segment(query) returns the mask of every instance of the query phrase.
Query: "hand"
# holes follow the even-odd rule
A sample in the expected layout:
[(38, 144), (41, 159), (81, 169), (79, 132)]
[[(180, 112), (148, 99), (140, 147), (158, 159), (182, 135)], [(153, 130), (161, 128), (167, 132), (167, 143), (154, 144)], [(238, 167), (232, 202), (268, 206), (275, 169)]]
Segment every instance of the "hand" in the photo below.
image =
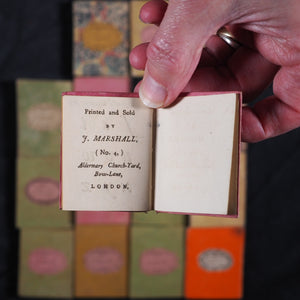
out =
[[(171, 104), (182, 91), (215, 91), (242, 90), (245, 103), (251, 101), (265, 88), (273, 81), (273, 91), (274, 95), (259, 102), (253, 107), (243, 107), (242, 122), (242, 139), (247, 142), (254, 142), (278, 135), (300, 126), (300, 0), (267, 0), (263, 1), (255, 0), (169, 0), (169, 4), (161, 0), (151, 0), (141, 8), (140, 17), (145, 23), (153, 23), (160, 26), (150, 44), (141, 44), (133, 49), (130, 55), (130, 61), (133, 67), (140, 69), (145, 69), (144, 77), (139, 89), (140, 96), (144, 103), (151, 107), (165, 107)], [(237, 49), (233, 49), (221, 39), (215, 35), (218, 29), (225, 25), (233, 33), (242, 46)]]

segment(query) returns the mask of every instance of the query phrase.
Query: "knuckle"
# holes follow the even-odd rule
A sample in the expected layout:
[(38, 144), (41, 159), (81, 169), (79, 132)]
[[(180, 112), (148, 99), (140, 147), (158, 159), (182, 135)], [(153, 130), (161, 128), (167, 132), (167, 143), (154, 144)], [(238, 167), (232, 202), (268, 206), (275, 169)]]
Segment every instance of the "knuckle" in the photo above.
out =
[(169, 43), (167, 39), (161, 39), (157, 41), (149, 44), (147, 51), (147, 59), (151, 61), (157, 68), (163, 68), (170, 72), (178, 73), (183, 72), (185, 68), (184, 59), (184, 54), (180, 52), (179, 48), (174, 46)]

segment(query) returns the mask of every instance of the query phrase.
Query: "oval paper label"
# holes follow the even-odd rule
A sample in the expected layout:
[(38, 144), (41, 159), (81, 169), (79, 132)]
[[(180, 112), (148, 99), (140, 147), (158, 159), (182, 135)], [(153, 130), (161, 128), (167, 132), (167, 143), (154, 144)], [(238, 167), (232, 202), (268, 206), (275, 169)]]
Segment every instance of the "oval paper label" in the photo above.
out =
[(65, 255), (60, 251), (55, 249), (49, 248), (40, 248), (33, 250), (30, 254), (28, 259), (28, 263), (29, 269), (33, 272), (37, 274), (44, 275), (42, 274), (48, 275), (52, 275), (57, 274), (65, 270), (67, 266), (67, 259)]
[(49, 205), (55, 203), (59, 201), (59, 182), (53, 179), (49, 178), (38, 178), (31, 180), (26, 186), (26, 194), (29, 199), (33, 202), (39, 204)]
[(207, 271), (225, 271), (232, 267), (233, 263), (233, 259), (230, 253), (225, 250), (219, 249), (207, 249), (199, 254), (198, 257), (198, 265)]
[(101, 248), (97, 248), (87, 251), (84, 256), (84, 264), (87, 270), (88, 270), (92, 273), (104, 274), (115, 273), (119, 271), (122, 267), (124, 263), (122, 254), (117, 250), (112, 248), (106, 247)]
[(49, 131), (60, 128), (61, 122), (61, 112), (60, 108), (50, 103), (38, 103), (40, 104), (33, 105), (27, 112), (27, 120), (28, 126), (32, 129), (39, 131)]
[(162, 248), (154, 248), (146, 250), (145, 250), (142, 254), (140, 258), (140, 267), (143, 273), (150, 275), (167, 274), (172, 272), (177, 268), (179, 264), (177, 255), (169, 250)]

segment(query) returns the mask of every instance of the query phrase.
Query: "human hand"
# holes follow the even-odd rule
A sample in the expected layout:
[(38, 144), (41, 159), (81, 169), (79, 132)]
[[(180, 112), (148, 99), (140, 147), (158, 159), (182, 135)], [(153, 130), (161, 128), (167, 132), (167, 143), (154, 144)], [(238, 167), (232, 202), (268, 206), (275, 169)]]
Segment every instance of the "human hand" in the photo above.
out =
[[(165, 107), (171, 104), (182, 91), (215, 91), (242, 90), (245, 103), (251, 101), (266, 87), (273, 81), (273, 95), (259, 102), (253, 107), (243, 107), (242, 118), (242, 140), (248, 142), (254, 142), (278, 135), (300, 126), (300, 0), (268, 0), (264, 1), (254, 0), (169, 0), (168, 4), (162, 0), (151, 0), (141, 8), (140, 17), (142, 21), (159, 25), (157, 32), (150, 43), (140, 45), (133, 49), (130, 55), (130, 61), (133, 67), (140, 69), (145, 69), (144, 77), (139, 89), (140, 96), (145, 104), (151, 107)], [(215, 35), (218, 29), (225, 25), (233, 33), (242, 46), (237, 49), (233, 49), (221, 39)]]

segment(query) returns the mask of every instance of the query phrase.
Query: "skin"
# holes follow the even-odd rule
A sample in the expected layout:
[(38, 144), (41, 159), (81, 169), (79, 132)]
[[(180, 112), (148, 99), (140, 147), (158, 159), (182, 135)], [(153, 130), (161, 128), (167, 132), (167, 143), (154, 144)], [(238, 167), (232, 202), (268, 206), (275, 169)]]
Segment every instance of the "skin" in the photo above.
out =
[[(169, 0), (168, 4), (162, 0), (152, 0), (143, 6), (140, 12), (140, 17), (143, 22), (158, 25), (158, 30), (150, 43), (140, 45), (133, 49), (130, 55), (130, 62), (136, 69), (145, 69), (145, 74), (142, 82), (137, 88), (144, 103), (151, 107), (166, 107), (171, 104), (182, 91), (208, 91), (241, 90), (243, 94), (243, 99), (246, 103), (252, 100), (259, 94), (273, 81), (273, 95), (257, 103), (254, 107), (244, 106), (242, 114), (242, 140), (246, 142), (255, 142), (279, 135), (300, 126), (300, 0), (209, 0)], [(224, 26), (233, 33), (242, 46), (235, 50), (229, 46), (221, 39), (215, 35), (218, 29)]]

